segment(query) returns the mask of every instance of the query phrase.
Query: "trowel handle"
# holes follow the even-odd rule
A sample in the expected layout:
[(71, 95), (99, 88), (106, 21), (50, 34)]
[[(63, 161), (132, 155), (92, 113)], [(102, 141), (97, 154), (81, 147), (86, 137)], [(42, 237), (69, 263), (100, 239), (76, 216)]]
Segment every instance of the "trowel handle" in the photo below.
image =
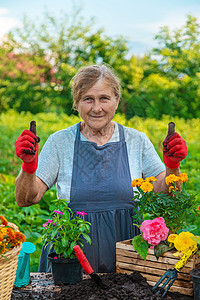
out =
[(19, 277), (21, 280), (24, 276), (25, 271), (27, 264), (29, 260), (29, 254), (27, 253), (25, 253), (23, 260), (23, 262), (20, 268), (19, 273)]
[(79, 245), (77, 245), (73, 247), (73, 249), (78, 259), (84, 270), (87, 274), (91, 274), (95, 272), (94, 271), (91, 266), (86, 257), (81, 249)]

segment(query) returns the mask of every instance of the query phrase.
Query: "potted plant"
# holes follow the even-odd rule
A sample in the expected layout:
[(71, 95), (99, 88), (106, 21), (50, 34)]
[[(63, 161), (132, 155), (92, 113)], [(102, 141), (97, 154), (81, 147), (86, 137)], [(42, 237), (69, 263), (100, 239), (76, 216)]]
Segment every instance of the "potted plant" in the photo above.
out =
[(68, 202), (64, 199), (58, 199), (53, 201), (54, 203), (53, 209), (47, 222), (42, 225), (44, 227), (43, 234), (43, 238), (46, 243), (45, 247), (50, 244), (50, 250), (53, 246), (54, 252), (48, 255), (50, 261), (53, 278), (55, 284), (73, 284), (82, 281), (82, 268), (73, 250), (73, 247), (78, 244), (83, 251), (83, 241), (85, 240), (91, 245), (91, 240), (88, 234), (90, 231), (90, 226), (91, 224), (84, 219), (85, 212), (77, 212), (75, 216), (72, 211), (68, 206)]
[(23, 233), (21, 233), (16, 225), (7, 221), (7, 220), (4, 216), (0, 216), (0, 299), (6, 300), (10, 299), (16, 275), (18, 256), (22, 246), (22, 244), (26, 239)]
[[(134, 252), (127, 252), (123, 256), (122, 249), (130, 251), (131, 250), (129, 241), (125, 241), (117, 245), (117, 269), (125, 268), (125, 262), (131, 262), (131, 266), (126, 267), (130, 270), (139, 270), (149, 280), (150, 285), (155, 285), (159, 277), (164, 274), (167, 269), (172, 268), (175, 264), (189, 249), (194, 248), (198, 256), (200, 254), (200, 244), (199, 229), (194, 226), (188, 225), (188, 220), (192, 220), (200, 216), (195, 195), (189, 195), (185, 189), (185, 183), (188, 179), (187, 174), (183, 173), (177, 176), (175, 175), (169, 175), (166, 179), (166, 183), (169, 187), (169, 194), (165, 194), (161, 192), (153, 192), (153, 181), (157, 181), (155, 177), (151, 177), (144, 179), (140, 178), (132, 181), (132, 185), (134, 189), (134, 200), (136, 201), (135, 214), (135, 225), (140, 228), (141, 234), (134, 237), (131, 241)], [(182, 278), (186, 278), (190, 282), (189, 271), (200, 263), (200, 259), (195, 259), (190, 265), (190, 269), (188, 268)], [(192, 294), (191, 289), (187, 283), (177, 281), (181, 288), (173, 291), (183, 292), (184, 288), (184, 284), (189, 287), (187, 292), (185, 289), (185, 293)], [(176, 188), (176, 182), (183, 182), (183, 188), (181, 192)], [(133, 260), (128, 259), (130, 256)]]

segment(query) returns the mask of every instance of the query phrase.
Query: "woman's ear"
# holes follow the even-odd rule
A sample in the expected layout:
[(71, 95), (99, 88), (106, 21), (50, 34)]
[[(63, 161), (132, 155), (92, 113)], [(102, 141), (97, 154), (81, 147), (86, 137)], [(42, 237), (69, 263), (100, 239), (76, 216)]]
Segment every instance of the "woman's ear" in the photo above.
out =
[(119, 105), (119, 102), (120, 98), (118, 97), (116, 97), (116, 111)]

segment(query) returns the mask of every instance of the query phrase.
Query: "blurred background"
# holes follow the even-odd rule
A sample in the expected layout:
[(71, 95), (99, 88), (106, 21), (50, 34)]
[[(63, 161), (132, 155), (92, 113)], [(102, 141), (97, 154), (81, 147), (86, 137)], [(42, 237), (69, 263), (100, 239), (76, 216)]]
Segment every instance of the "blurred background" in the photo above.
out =
[[(47, 192), (39, 204), (26, 208), (19, 208), (15, 202), (14, 191), (14, 181), (21, 167), (21, 161), (15, 156), (14, 142), (23, 129), (28, 128), (31, 120), (36, 120), (38, 133), (41, 139), (40, 151), (49, 134), (72, 125), (79, 121), (79, 115), (72, 109), (71, 80), (79, 68), (86, 65), (104, 63), (112, 67), (121, 82), (122, 94), (120, 105), (115, 120), (123, 125), (132, 127), (147, 133), (162, 159), (162, 142), (166, 135), (168, 121), (175, 121), (176, 129), (188, 143), (188, 156), (181, 164), (181, 171), (187, 173), (189, 178), (186, 187), (188, 193), (196, 194), (197, 206), (200, 204), (199, 187), (200, 175), (200, 144), (199, 140), (200, 132), (200, 2), (196, 0), (141, 1), (129, 0), (120, 1), (116, 0), (81, 0), (71, 1), (66, 0), (48, 1), (42, 0), (28, 1), (0, 0), (0, 150), (1, 154), (0, 167), (0, 214), (5, 216), (10, 221), (16, 223), (25, 234), (28, 240), (35, 244), (37, 249), (31, 258), (31, 271), (37, 271), (42, 242), (41, 236), (42, 225), (47, 219), (52, 199), (56, 198), (55, 186)], [(190, 231), (200, 234), (200, 214), (187, 220)]]

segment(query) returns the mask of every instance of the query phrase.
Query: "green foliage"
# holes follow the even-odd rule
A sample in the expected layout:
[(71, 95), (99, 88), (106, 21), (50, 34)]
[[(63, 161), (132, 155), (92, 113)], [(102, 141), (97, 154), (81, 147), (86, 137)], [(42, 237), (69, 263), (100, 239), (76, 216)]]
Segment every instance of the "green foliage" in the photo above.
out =
[(83, 248), (83, 244), (84, 238), (91, 245), (91, 240), (88, 234), (90, 231), (90, 223), (84, 220), (84, 215), (80, 216), (77, 213), (77, 216), (74, 216), (72, 210), (68, 206), (66, 199), (58, 199), (53, 201), (53, 205), (54, 204), (51, 208), (52, 210), (49, 217), (48, 222), (43, 224), (44, 229), (43, 230), (43, 239), (45, 243), (46, 241), (46, 246), (50, 244), (54, 249), (59, 258), (61, 257), (70, 258), (74, 258), (75, 254), (73, 250), (73, 247), (78, 244)]
[(63, 15), (57, 19), (46, 13), (43, 21), (36, 24), (29, 18), (24, 18), (22, 27), (18, 28), (10, 33), (5, 41), (0, 46), (1, 61), (0, 66), (0, 112), (12, 108), (18, 111), (29, 111), (33, 113), (48, 111), (64, 112), (69, 114), (73, 113), (72, 107), (71, 84), (71, 80), (76, 73), (77, 69), (85, 65), (103, 62), (110, 65), (118, 72), (119, 66), (124, 64), (126, 54), (128, 50), (125, 39), (121, 37), (114, 39), (106, 35), (103, 29), (95, 30), (93, 20), (87, 22), (80, 16), (79, 12), (75, 10), (70, 15)]
[(167, 26), (161, 28), (159, 33), (155, 37), (158, 42), (158, 47), (151, 51), (149, 57), (149, 63), (153, 72), (152, 72), (141, 82), (141, 96), (146, 99), (146, 104), (144, 116), (150, 116), (159, 119), (163, 114), (167, 114), (171, 116), (177, 116), (185, 118), (199, 118), (200, 116), (199, 86), (200, 82), (200, 46), (199, 42), (200, 24), (198, 23), (196, 18), (189, 15), (187, 18), (186, 24), (181, 28), (171, 32)]
[(168, 27), (163, 27), (155, 37), (159, 46), (140, 58), (134, 56), (128, 57), (127, 39), (121, 36), (114, 38), (109, 37), (103, 29), (95, 29), (95, 24), (93, 20), (85, 21), (78, 10), (73, 10), (69, 15), (63, 14), (58, 18), (46, 13), (43, 20), (35, 22), (25, 16), (22, 26), (10, 32), (6, 39), (0, 44), (0, 113), (12, 108), (18, 111), (29, 111), (33, 113), (46, 112), (64, 112), (70, 115), (77, 113), (72, 110), (72, 103), (71, 88), (72, 80), (78, 69), (86, 65), (104, 63), (114, 69), (122, 84), (122, 98), (118, 111), (125, 114), (129, 119), (136, 115), (143, 117), (149, 117), (159, 119), (165, 114), (186, 119), (200, 118), (200, 103), (199, 99), (200, 91), (200, 46), (199, 41), (200, 25), (195, 17), (187, 16), (186, 23), (183, 27), (171, 32)]
[[(144, 214), (148, 214), (150, 221), (158, 217), (163, 217), (166, 225), (173, 233), (177, 233), (178, 231), (186, 229), (190, 224), (191, 216), (197, 216), (197, 207), (196, 196), (188, 194), (184, 189), (180, 192), (174, 189), (171, 193), (170, 195), (165, 194), (161, 192), (157, 192), (151, 191), (144, 192), (140, 186), (136, 185), (138, 190), (134, 191), (134, 196), (133, 200), (136, 199), (141, 199), (138, 201), (136, 201), (135, 216), (141, 220)], [(174, 188), (175, 188), (175, 183), (173, 183)], [(146, 182), (147, 178), (144, 182)]]
[(141, 235), (137, 235), (139, 236), (136, 236), (132, 239), (132, 243), (134, 250), (138, 252), (139, 256), (140, 254), (141, 256), (145, 261), (146, 259), (147, 253), (149, 246), (149, 244), (143, 239)]

